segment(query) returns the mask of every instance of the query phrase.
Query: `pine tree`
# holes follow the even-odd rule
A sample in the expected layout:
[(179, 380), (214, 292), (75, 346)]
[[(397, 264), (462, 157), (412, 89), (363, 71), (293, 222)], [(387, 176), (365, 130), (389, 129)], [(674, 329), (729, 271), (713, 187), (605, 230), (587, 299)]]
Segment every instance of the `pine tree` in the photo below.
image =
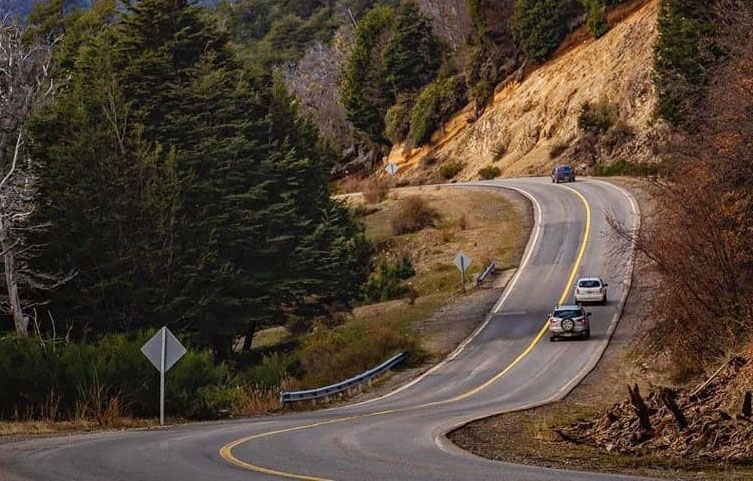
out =
[(387, 81), (382, 52), (390, 35), (396, 11), (388, 7), (377, 7), (369, 11), (359, 23), (351, 49), (343, 67), (340, 94), (346, 113), (347, 118), (359, 131), (364, 133), (372, 140), (379, 143), (388, 143), (384, 136), (384, 117), (388, 109), (394, 102), (394, 93)]
[(301, 117), (278, 80), (246, 74), (233, 58), (224, 36), (193, 6), (184, 1), (144, 0), (133, 6), (120, 22), (80, 45), (70, 87), (51, 111), (37, 121), (33, 129), (45, 168), (39, 171), (43, 200), (37, 218), (52, 225), (46, 241), (56, 244), (40, 262), (77, 268), (80, 276), (53, 299), (52, 307), (84, 331), (124, 331), (165, 324), (192, 335), (197, 342), (212, 347), (218, 356), (227, 358), (236, 339), (245, 334), (248, 340), (259, 326), (283, 323), (291, 312), (322, 313), (322, 303), (349, 304), (366, 275), (368, 248), (362, 232), (343, 207), (331, 201), (327, 186), (332, 154), (319, 140), (313, 124)]
[(419, 9), (413, 2), (407, 2), (400, 7), (393, 29), (393, 34), (384, 51), (384, 62), (387, 73), (387, 80), (396, 93), (403, 91), (417, 90), (434, 79), (439, 68), (441, 57), (441, 50), (439, 42), (432, 32), (431, 22)]
[(575, 12), (574, 8), (575, 4), (570, 0), (516, 0), (514, 12), (511, 23), (517, 41), (525, 54), (534, 61), (541, 62), (547, 59), (557, 48), (568, 32), (567, 22)]

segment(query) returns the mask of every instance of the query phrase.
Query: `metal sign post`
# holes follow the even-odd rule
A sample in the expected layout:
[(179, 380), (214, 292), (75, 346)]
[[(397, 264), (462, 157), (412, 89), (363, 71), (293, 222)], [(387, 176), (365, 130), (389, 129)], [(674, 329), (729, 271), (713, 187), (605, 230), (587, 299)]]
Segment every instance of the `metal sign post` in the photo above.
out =
[(460, 271), (461, 275), (461, 289), (464, 294), (465, 292), (465, 272), (471, 264), (471, 259), (467, 254), (462, 251), (460, 251), (456, 256), (453, 262)]
[(163, 327), (148, 341), (142, 346), (141, 351), (160, 373), (160, 397), (159, 401), (160, 409), (160, 425), (164, 426), (165, 398), (165, 373), (186, 353), (186, 349), (167, 327)]

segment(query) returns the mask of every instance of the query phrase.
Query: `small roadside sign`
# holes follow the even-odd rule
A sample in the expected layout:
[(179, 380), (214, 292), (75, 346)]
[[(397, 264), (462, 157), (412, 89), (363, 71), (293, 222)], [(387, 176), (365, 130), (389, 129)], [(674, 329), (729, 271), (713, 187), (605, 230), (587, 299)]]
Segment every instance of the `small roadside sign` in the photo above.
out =
[(390, 175), (394, 175), (398, 172), (399, 168), (396, 164), (392, 163), (389, 163), (385, 168), (385, 169)]
[(460, 251), (456, 256), (453, 261), (454, 265), (462, 272), (465, 272), (471, 264), (471, 260), (469, 256), (464, 252)]
[(186, 353), (186, 349), (167, 327), (163, 327), (149, 340), (142, 346), (141, 351), (160, 373), (160, 425), (164, 425), (164, 413), (165, 373)]
[(461, 274), (461, 289), (464, 294), (465, 292), (465, 272), (471, 264), (471, 259), (465, 252), (461, 251), (454, 257), (453, 264), (457, 267)]

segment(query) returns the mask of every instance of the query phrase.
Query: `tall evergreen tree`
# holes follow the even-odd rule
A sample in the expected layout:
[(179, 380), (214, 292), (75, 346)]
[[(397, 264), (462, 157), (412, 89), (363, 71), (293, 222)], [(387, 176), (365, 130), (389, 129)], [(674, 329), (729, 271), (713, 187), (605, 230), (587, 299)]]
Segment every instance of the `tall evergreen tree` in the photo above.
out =
[(395, 92), (415, 90), (420, 88), (434, 79), (439, 68), (441, 57), (441, 48), (438, 40), (433, 33), (431, 21), (423, 14), (415, 3), (407, 2), (400, 7), (396, 18), (392, 36), (384, 52), (384, 63), (388, 74), (386, 79), (391, 85)]
[[(349, 302), (365, 277), (367, 247), (363, 234), (344, 209), (330, 199), (327, 187), (330, 157), (310, 123), (299, 116), (290, 99), (273, 79), (248, 76), (235, 62), (224, 37), (198, 8), (184, 1), (144, 0), (132, 6), (122, 20), (79, 47), (71, 84), (54, 108), (38, 119), (33, 129), (44, 168), (40, 170), (40, 189), (43, 199), (37, 218), (52, 225), (46, 240), (55, 246), (41, 262), (73, 267), (81, 272), (75, 283), (59, 293), (52, 305), (84, 330), (123, 330), (167, 324), (191, 334), (224, 358), (239, 335), (251, 335), (260, 325), (284, 322), (287, 313), (322, 311), (322, 302)], [(335, 276), (324, 265), (337, 269)]]

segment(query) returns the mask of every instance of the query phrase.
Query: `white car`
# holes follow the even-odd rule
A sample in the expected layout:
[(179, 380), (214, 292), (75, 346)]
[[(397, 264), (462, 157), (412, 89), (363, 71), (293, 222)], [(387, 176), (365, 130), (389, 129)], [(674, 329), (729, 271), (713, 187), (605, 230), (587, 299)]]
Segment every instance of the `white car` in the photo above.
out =
[(598, 302), (604, 304), (607, 302), (607, 290), (608, 284), (603, 282), (600, 278), (594, 277), (589, 278), (582, 278), (577, 281), (574, 291), (575, 303)]

